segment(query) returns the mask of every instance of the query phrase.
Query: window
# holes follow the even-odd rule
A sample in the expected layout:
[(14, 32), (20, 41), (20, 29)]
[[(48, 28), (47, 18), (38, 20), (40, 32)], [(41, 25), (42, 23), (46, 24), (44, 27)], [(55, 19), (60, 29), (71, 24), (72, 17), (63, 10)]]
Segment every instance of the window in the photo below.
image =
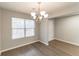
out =
[(26, 20), (25, 23), (26, 28), (25, 26), (26, 30), (26, 37), (34, 36), (34, 31), (35, 33), (34, 28), (35, 30), (35, 25), (33, 20)]
[(22, 38), (26, 37), (30, 37), (35, 35), (35, 22), (32, 20), (23, 19), (19, 18), (12, 18), (12, 39)]

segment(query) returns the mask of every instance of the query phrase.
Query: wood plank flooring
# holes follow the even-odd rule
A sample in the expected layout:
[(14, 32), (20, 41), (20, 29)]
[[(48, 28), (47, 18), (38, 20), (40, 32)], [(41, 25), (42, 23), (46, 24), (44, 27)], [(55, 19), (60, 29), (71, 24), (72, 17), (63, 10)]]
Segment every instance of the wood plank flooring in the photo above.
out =
[(48, 43), (50, 44), (47, 46), (43, 44), (40, 42), (38, 42), (25, 46), (15, 49), (8, 51), (2, 53), (2, 56), (79, 56), (79, 46), (75, 46), (67, 43), (56, 40), (54, 40)]
[(42, 56), (43, 54), (32, 45), (29, 45), (25, 46), (15, 49), (2, 53), (2, 56)]
[(56, 40), (52, 41), (51, 41), (49, 46), (53, 46), (62, 51), (70, 55), (77, 56), (79, 56), (79, 46), (77, 46), (63, 42)]

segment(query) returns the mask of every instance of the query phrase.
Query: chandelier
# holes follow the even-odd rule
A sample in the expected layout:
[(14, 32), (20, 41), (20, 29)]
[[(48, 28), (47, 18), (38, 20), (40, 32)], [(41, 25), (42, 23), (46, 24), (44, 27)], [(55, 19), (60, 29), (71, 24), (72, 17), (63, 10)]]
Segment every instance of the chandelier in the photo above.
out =
[(36, 21), (40, 21), (46, 18), (48, 18), (48, 13), (47, 15), (46, 11), (41, 11), (41, 5), (40, 7), (41, 3), (42, 2), (38, 2), (38, 11), (36, 12), (34, 7), (31, 13), (32, 18)]

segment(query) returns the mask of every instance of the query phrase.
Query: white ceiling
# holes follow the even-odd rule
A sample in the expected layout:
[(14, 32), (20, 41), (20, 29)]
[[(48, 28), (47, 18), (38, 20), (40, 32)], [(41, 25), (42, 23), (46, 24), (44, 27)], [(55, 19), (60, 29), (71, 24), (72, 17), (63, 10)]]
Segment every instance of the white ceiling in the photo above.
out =
[[(41, 5), (41, 10), (45, 10), (49, 15), (49, 18), (56, 17), (64, 15), (72, 14), (76, 13), (74, 14), (79, 13), (79, 3), (77, 2), (42, 2)], [(36, 2), (0, 2), (0, 7), (3, 8), (14, 11), (25, 13), (30, 14), (30, 13), (32, 10), (32, 8), (35, 8), (37, 11), (38, 5)]]

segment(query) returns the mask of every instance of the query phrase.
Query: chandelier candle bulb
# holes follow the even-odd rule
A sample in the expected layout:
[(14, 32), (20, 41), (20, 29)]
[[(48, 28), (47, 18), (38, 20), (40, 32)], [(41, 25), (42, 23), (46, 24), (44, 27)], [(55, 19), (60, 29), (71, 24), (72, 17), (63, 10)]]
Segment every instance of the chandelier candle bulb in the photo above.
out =
[(37, 14), (35, 12), (31, 12), (31, 16), (35, 16)]
[(33, 16), (33, 19), (36, 19), (36, 16)]
[(48, 14), (46, 14), (45, 13), (44, 18), (47, 18), (48, 16)]
[(45, 11), (41, 11), (40, 13), (43, 17), (44, 16), (46, 12)]

